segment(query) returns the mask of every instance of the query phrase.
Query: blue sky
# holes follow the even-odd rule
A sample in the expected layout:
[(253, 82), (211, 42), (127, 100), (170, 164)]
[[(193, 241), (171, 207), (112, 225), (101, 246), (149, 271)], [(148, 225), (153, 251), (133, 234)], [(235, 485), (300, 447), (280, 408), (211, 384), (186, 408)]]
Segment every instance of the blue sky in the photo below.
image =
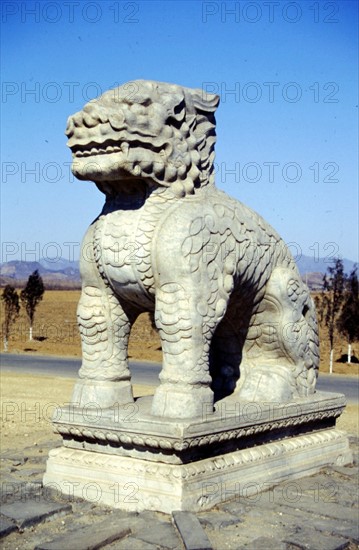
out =
[(358, 261), (358, 2), (349, 0), (327, 1), (222, 2), (180, 1), (15, 2), (3, 0), (2, 5), (2, 146), (1, 219), (2, 261), (78, 256), (80, 242), (88, 225), (102, 209), (103, 197), (93, 183), (76, 181), (69, 171), (71, 157), (64, 134), (67, 117), (96, 96), (117, 84), (141, 78), (172, 82), (221, 94), (221, 103), (217, 112), (217, 186), (256, 210), (276, 228), (295, 254), (326, 257), (337, 255)]

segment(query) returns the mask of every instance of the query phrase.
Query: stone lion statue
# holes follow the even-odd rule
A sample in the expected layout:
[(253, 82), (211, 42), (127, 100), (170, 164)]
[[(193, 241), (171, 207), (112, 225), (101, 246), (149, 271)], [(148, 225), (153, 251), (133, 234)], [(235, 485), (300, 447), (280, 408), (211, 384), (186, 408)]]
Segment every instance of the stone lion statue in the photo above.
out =
[(158, 387), (152, 401), (151, 414), (175, 418), (188, 418), (200, 415), (217, 401), (224, 399), (284, 402), (314, 393), (318, 366), (318, 338), (314, 307), (307, 288), (303, 283), (291, 254), (277, 233), (254, 211), (217, 189), (214, 180), (215, 113), (220, 97), (177, 85), (139, 79), (109, 91), (69, 118), (66, 132), (73, 157), (72, 171), (79, 180), (92, 180), (105, 196), (105, 203), (100, 214), (90, 226), (83, 241), (81, 261), (82, 293), (78, 308), (78, 320), (82, 340), (83, 360), (72, 401), (82, 404), (94, 403), (106, 407), (133, 402), (131, 382), (127, 359), (128, 341), (132, 324), (140, 313), (153, 310), (163, 349), (163, 364)]

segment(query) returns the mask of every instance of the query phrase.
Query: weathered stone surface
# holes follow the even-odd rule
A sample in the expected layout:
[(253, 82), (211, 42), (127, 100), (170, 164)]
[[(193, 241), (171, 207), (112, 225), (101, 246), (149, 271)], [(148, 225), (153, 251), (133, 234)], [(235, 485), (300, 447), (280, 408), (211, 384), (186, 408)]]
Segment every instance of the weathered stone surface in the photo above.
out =
[[(288, 436), (321, 429), (333, 424), (345, 406), (344, 395), (324, 392), (317, 392), (310, 400), (303, 398), (285, 404), (279, 403), (260, 403), (242, 402), (227, 398), (218, 403), (214, 414), (205, 408), (202, 417), (193, 419), (170, 419), (153, 416), (151, 412), (152, 396), (140, 398), (131, 406), (130, 415), (127, 405), (101, 412), (71, 407), (58, 409), (54, 423), (56, 431), (63, 436), (66, 447), (91, 450), (97, 452), (176, 464), (187, 463), (206, 456), (211, 457), (242, 448), (257, 446), (267, 441), (280, 440)], [(343, 456), (342, 463), (348, 463), (348, 456)]]
[(151, 544), (139, 539), (138, 539), (131, 536), (121, 541), (117, 542), (116, 545), (116, 550), (158, 550), (159, 546), (156, 544)]
[[(355, 494), (349, 488), (355, 487), (354, 477), (343, 476), (330, 467), (312, 476), (292, 481), (299, 484), (303, 493), (310, 497), (313, 503), (313, 508), (306, 510), (306, 504), (301, 508), (287, 505), (287, 500), (283, 496), (287, 495), (291, 498), (297, 495), (288, 493), (290, 486), (287, 480), (273, 489), (246, 497), (242, 496), (220, 504), (212, 510), (196, 514), (211, 543), (214, 550), (245, 548), (256, 550), (261, 544), (274, 550), (297, 550), (310, 544), (310, 550), (317, 549), (315, 535), (323, 535), (321, 540), (329, 548), (338, 546), (353, 549), (358, 545), (357, 535), (358, 527), (357, 523), (324, 515), (328, 502), (328, 497), (336, 497), (330, 505), (346, 508), (350, 513), (356, 509)], [(131, 530), (132, 535), (105, 546), (122, 550), (162, 550), (167, 547), (166, 542), (158, 544), (147, 542), (137, 537), (137, 532), (142, 536), (146, 530), (156, 531), (158, 525), (168, 524), (178, 539), (177, 549), (184, 547), (171, 522), (171, 517), (157, 512), (147, 511), (138, 514), (105, 508), (89, 502), (73, 499), (72, 503), (73, 513), (64, 516), (54, 517), (51, 521), (39, 523), (35, 529), (28, 529), (25, 535), (15, 531), (2, 539), (1, 546), (4, 550), (11, 550), (24, 547), (24, 535), (29, 548), (34, 548), (58, 537), (60, 531), (69, 536), (83, 527), (101, 525), (104, 520), (118, 526), (125, 526)], [(357, 442), (352, 439), (352, 449), (357, 448)], [(325, 490), (334, 486), (338, 489), (334, 492)], [(346, 500), (342, 503), (342, 495), (347, 495)], [(65, 497), (56, 494), (57, 500)], [(2, 481), (7, 482), (7, 474)], [(47, 491), (47, 500), (51, 500)]]
[(298, 498), (297, 492), (291, 492), (286, 490), (288, 497), (285, 502), (285, 506), (290, 508), (292, 507), (296, 509), (304, 510), (307, 512), (319, 513), (318, 507), (318, 503), (322, 504), (320, 515), (329, 517), (335, 519), (352, 522), (355, 524), (358, 522), (359, 514), (358, 508), (350, 508), (347, 506), (343, 506), (336, 502), (330, 502), (319, 499), (316, 502), (313, 498), (303, 494)]
[[(295, 482), (312, 487), (313, 492), (310, 498), (312, 505), (308, 507), (308, 500), (302, 498), (302, 494), (297, 492), (290, 494), (288, 490), (288, 484), (282, 483), (274, 489), (256, 496), (251, 505), (248, 498), (246, 504), (234, 502), (226, 504), (223, 509), (228, 510), (234, 515), (242, 516), (243, 521), (249, 518), (262, 518), (262, 524), (268, 523), (272, 525), (279, 524), (282, 528), (282, 534), (278, 528), (277, 537), (284, 539), (284, 534), (294, 533), (308, 525), (312, 528), (326, 536), (343, 537), (357, 542), (359, 527), (355, 517), (359, 519), (359, 511), (354, 501), (349, 502), (345, 508), (340, 502), (333, 502), (329, 508), (325, 488), (331, 487), (333, 482), (333, 476), (319, 474)], [(348, 510), (348, 520), (339, 519), (344, 509)], [(334, 511), (338, 511), (338, 520), (333, 517)], [(246, 531), (246, 524), (241, 526)]]
[[(64, 446), (51, 452), (43, 484), (84, 499), (132, 511), (157, 510), (164, 512), (206, 510), (234, 496), (242, 498), (291, 478), (312, 474), (329, 464), (346, 465), (352, 460), (347, 437), (334, 426), (346, 403), (343, 395), (315, 392), (319, 346), (314, 304), (288, 249), (279, 236), (258, 214), (216, 189), (214, 163), (215, 113), (220, 97), (172, 84), (142, 80), (129, 83), (134, 93), (128, 93), (128, 84), (107, 92), (68, 119), (67, 135), (73, 156), (72, 171), (79, 180), (92, 180), (106, 198), (104, 207), (85, 235), (81, 257), (82, 294), (77, 312), (82, 342), (82, 364), (69, 407), (55, 411), (55, 429), (63, 436)], [(132, 325), (142, 311), (153, 312), (161, 340), (163, 361), (160, 384), (152, 398), (134, 400), (128, 361), (128, 343)]]
[(19, 472), (20, 477), (25, 478), (29, 478), (34, 479), (38, 477), (42, 476), (43, 472), (43, 468), (27, 468), (25, 469), (21, 469)]
[(186, 550), (212, 550), (211, 544), (199, 521), (195, 515), (188, 512), (174, 511), (172, 513), (172, 517), (181, 537)]
[(351, 465), (352, 466), (334, 466), (332, 467), (333, 471), (334, 471), (342, 475), (342, 476), (353, 477), (357, 477), (357, 469), (355, 468)]
[(22, 479), (21, 478), (20, 472), (18, 477), (11, 476), (6, 476), (6, 480), (1, 485), (1, 502), (8, 502), (19, 499), (27, 499), (41, 494), (42, 486), (42, 481), (34, 481), (30, 482)]
[[(213, 402), (234, 393), (243, 401), (267, 401), (286, 402), (313, 394), (318, 366), (318, 337), (314, 306), (308, 290), (302, 281), (291, 253), (274, 229), (249, 208), (216, 189), (214, 179), (215, 113), (220, 97), (197, 90), (161, 82), (138, 80), (109, 91), (69, 118), (66, 132), (73, 155), (72, 172), (80, 180), (92, 180), (107, 198), (100, 216), (91, 225), (84, 239), (81, 265), (82, 291), (78, 312), (79, 326), (82, 337), (83, 359), (80, 375), (73, 394), (73, 403), (105, 408), (133, 402), (127, 358), (128, 339), (132, 325), (140, 311), (154, 311), (163, 349), (163, 366), (160, 385), (156, 390), (152, 405), (153, 415), (175, 418), (191, 418), (202, 415), (203, 407), (213, 410)], [(211, 368), (209, 373), (209, 357), (212, 346)], [(129, 85), (134, 93), (128, 93)]]
[(318, 532), (314, 529), (304, 528), (297, 533), (286, 538), (284, 542), (302, 550), (313, 550), (311, 549), (320, 550), (344, 550), (349, 547), (349, 542), (346, 540), (338, 537), (330, 536), (326, 536)]
[(288, 550), (288, 545), (284, 542), (272, 537), (261, 536), (261, 537), (256, 538), (250, 543), (243, 546), (242, 548), (246, 549), (259, 550)]
[(238, 524), (241, 522), (240, 515), (240, 507), (236, 505), (236, 515), (232, 514), (227, 511), (217, 510), (215, 514), (210, 512), (205, 513), (201, 513), (198, 517), (201, 524), (205, 526), (209, 526), (214, 529), (220, 530), (229, 526)]
[[(152, 509), (170, 513), (174, 510), (191, 511), (201, 511), (235, 497), (239, 498), (256, 494), (282, 481), (318, 472), (322, 467), (346, 456), (350, 458), (347, 439), (343, 432), (332, 429), (281, 440), (211, 458), (207, 458), (187, 464), (168, 464), (161, 462), (153, 462), (130, 457), (112, 455), (63, 447), (51, 451), (43, 482), (45, 486), (52, 485), (66, 494), (71, 490), (75, 496), (102, 503), (113, 507), (136, 511)], [(70, 489), (68, 479), (73, 483)]]
[(5, 460), (10, 460), (13, 465), (17, 463), (18, 464), (22, 464), (26, 462), (27, 458), (25, 458), (23, 453), (16, 452), (9, 450), (10, 451), (5, 451), (1, 453), (1, 458), (2, 460), (7, 459)]
[(44, 499), (36, 499), (32, 500), (31, 499), (2, 505), (1, 511), (4, 516), (16, 522), (19, 528), (23, 528), (31, 526), (53, 517), (71, 512), (72, 508), (70, 504), (60, 504), (43, 500)]
[(310, 504), (315, 507), (320, 503), (324, 505), (336, 503), (341, 506), (345, 506), (348, 499), (352, 505), (357, 504), (358, 496), (355, 485), (349, 481), (349, 483), (343, 483), (343, 480), (337, 478), (333, 470), (329, 469), (322, 471), (314, 477), (306, 477), (302, 479), (291, 479), (272, 489), (257, 496), (257, 501), (259, 505), (266, 505), (271, 503), (275, 505), (280, 505), (285, 507), (292, 506), (295, 508), (304, 508)]
[(1, 516), (0, 517), (0, 538), (4, 537), (12, 532), (17, 530), (18, 528), (16, 524), (12, 521), (5, 517)]
[(75, 530), (55, 538), (50, 541), (42, 543), (36, 546), (35, 550), (50, 550), (69, 549), (73, 548), (77, 550), (96, 550), (128, 536), (132, 532), (126, 525), (122, 525), (117, 522), (115, 518), (111, 518), (102, 522)]
[(359, 544), (359, 510), (357, 510), (357, 522), (349, 522), (341, 520), (337, 520), (333, 518), (312, 518), (311, 524), (313, 528), (324, 533), (328, 535), (340, 536), (349, 539), (358, 544)]
[(135, 534), (136, 538), (150, 544), (164, 548), (176, 549), (181, 547), (180, 538), (176, 532), (174, 527), (171, 523), (167, 523), (162, 521), (157, 521), (155, 524), (155, 528), (152, 528), (150, 523), (148, 523), (140, 529), (136, 530)]

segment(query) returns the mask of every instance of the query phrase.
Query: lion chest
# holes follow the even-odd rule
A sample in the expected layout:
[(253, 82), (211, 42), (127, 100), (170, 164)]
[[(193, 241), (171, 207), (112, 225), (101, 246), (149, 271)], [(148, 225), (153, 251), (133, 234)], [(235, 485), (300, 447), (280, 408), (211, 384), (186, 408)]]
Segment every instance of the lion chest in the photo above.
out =
[(150, 228), (141, 228), (142, 209), (136, 210), (118, 210), (101, 216), (97, 222), (96, 233), (97, 247), (101, 251), (99, 261), (103, 274), (119, 296), (131, 302), (145, 306), (153, 303), (151, 287), (153, 279), (151, 261), (151, 242), (152, 236)]

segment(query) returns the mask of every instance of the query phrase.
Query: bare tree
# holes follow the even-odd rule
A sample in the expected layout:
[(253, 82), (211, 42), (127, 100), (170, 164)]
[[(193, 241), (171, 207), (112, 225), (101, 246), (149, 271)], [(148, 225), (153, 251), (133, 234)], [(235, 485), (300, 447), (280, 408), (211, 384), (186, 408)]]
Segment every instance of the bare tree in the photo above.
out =
[(20, 308), (19, 301), (19, 297), (14, 287), (10, 285), (6, 285), (3, 291), (2, 296), (2, 300), (4, 301), (5, 311), (3, 326), (4, 350), (6, 353), (8, 350), (8, 343), (12, 325), (15, 321), (19, 314)]
[(343, 264), (342, 260), (336, 258), (333, 263), (333, 266), (328, 267), (327, 271), (328, 273), (323, 276), (323, 292), (320, 301), (316, 303), (319, 307), (319, 316), (322, 316), (326, 327), (327, 326), (330, 345), (330, 359), (329, 372), (333, 373), (333, 365), (334, 343), (337, 325), (337, 321), (339, 317), (344, 296), (345, 278)]
[(28, 316), (30, 325), (29, 332), (29, 338), (30, 342), (33, 338), (32, 337), (33, 321), (37, 304), (42, 300), (44, 292), (44, 287), (42, 279), (37, 269), (29, 276), (26, 287), (22, 290), (20, 296), (21, 300), (24, 305), (26, 312)]
[(357, 267), (355, 266), (351, 273), (345, 280), (345, 289), (343, 305), (340, 315), (337, 321), (337, 327), (339, 332), (346, 337), (348, 345), (347, 362), (349, 365), (351, 362), (351, 343), (359, 340), (359, 286), (357, 272)]

